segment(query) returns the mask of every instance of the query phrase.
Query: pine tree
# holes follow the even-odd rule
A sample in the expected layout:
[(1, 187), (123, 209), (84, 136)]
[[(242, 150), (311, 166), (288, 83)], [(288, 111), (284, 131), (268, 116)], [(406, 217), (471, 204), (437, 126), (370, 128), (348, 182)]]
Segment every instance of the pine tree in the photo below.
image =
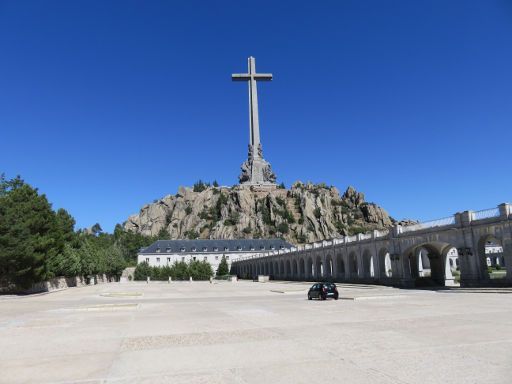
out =
[(216, 276), (224, 276), (229, 274), (229, 269), (227, 261), (225, 255), (223, 255), (220, 263), (217, 270)]
[(45, 195), (39, 195), (37, 190), (26, 184), (19, 177), (8, 182), (3, 175), (0, 179), (0, 277), (3, 285), (13, 284), (25, 288), (36, 282), (43, 280), (52, 273), (47, 268), (46, 262), (48, 257), (53, 257), (59, 253), (63, 244), (59, 244), (55, 239), (56, 225), (56, 218)]

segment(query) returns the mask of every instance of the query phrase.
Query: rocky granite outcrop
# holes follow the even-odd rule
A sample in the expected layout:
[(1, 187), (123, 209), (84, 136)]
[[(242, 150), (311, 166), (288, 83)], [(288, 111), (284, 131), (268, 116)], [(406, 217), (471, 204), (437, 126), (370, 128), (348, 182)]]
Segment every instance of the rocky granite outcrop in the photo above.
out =
[(335, 187), (317, 184), (297, 182), (289, 189), (249, 187), (245, 186), (223, 187), (206, 187), (202, 190), (194, 192), (192, 188), (180, 187), (176, 195), (169, 195), (143, 207), (138, 214), (130, 216), (124, 224), (124, 229), (146, 235), (167, 237), (172, 239), (191, 238), (210, 238), (221, 239), (282, 237), (291, 242), (296, 244), (349, 235), (374, 229), (390, 228), (395, 222), (384, 209), (375, 204), (366, 202), (363, 194), (350, 187), (341, 195)]

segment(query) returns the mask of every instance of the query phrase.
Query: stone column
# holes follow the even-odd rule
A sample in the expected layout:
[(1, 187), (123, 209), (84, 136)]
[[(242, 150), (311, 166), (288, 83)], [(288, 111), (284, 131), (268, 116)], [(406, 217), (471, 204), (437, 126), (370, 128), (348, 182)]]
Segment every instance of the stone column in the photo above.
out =
[(507, 272), (506, 277), (506, 279), (512, 282), (512, 239), (505, 239), (507, 240), (503, 240), (503, 256), (505, 263), (505, 267)]
[[(398, 277), (404, 287), (414, 287), (414, 282), (411, 275), (410, 266), (409, 255), (401, 253), (402, 254), (395, 254), (394, 257), (399, 259), (395, 261), (395, 264), (398, 268)], [(395, 277), (395, 274), (393, 270), (393, 277)]]
[(345, 278), (346, 280), (350, 280), (351, 278), (351, 272), (350, 268), (351, 268), (349, 260), (349, 255), (346, 248), (345, 247), (345, 251), (342, 255), (343, 261), (344, 259), (345, 273)]
[(378, 231), (374, 230), (372, 235), (373, 243), (373, 247), (374, 253), (373, 260), (374, 278), (376, 279), (380, 279), (381, 277), (381, 271), (379, 250), (376, 243), (375, 239), (377, 236), (377, 232)]

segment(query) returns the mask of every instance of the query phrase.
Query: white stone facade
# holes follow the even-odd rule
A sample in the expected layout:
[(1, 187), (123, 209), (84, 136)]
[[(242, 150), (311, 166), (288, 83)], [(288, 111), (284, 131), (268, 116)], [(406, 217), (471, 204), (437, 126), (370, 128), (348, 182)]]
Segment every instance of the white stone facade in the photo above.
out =
[(206, 252), (196, 251), (198, 252), (163, 253), (138, 254), (137, 263), (147, 262), (150, 266), (157, 267), (170, 266), (177, 262), (183, 261), (187, 263), (193, 260), (202, 261), (206, 261), (211, 265), (214, 272), (216, 272), (223, 256), (225, 256), (230, 269), (232, 261), (236, 260), (242, 257), (259, 255), (261, 252)]
[(215, 273), (224, 255), (230, 269), (231, 263), (241, 258), (261, 256), (263, 253), (271, 251), (289, 249), (292, 245), (281, 239), (249, 239), (227, 240), (198, 239), (196, 240), (159, 240), (138, 252), (137, 263), (147, 262), (151, 267), (159, 267), (170, 266), (177, 262), (206, 261), (211, 265)]

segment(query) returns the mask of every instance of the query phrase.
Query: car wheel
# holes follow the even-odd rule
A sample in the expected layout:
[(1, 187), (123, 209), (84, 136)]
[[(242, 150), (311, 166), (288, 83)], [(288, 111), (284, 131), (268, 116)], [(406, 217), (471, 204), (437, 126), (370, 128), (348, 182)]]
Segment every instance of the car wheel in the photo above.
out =
[(339, 295), (337, 293), (334, 297), (335, 300), (338, 300), (339, 299)]
[(312, 298), (310, 294), (308, 294), (308, 300), (312, 300)]
[(326, 300), (326, 295), (321, 294), (320, 297), (321, 300)]

